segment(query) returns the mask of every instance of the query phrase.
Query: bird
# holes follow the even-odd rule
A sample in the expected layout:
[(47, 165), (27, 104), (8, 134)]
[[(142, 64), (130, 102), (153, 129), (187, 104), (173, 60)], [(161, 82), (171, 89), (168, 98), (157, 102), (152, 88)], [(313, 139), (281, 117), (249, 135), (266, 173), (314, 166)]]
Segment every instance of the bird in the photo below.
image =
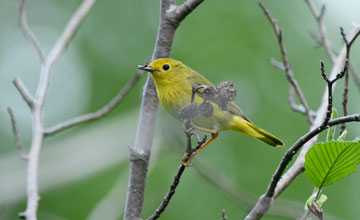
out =
[[(177, 119), (185, 122), (186, 117), (182, 116), (181, 112), (190, 112), (190, 126), (192, 130), (194, 129), (211, 134), (211, 138), (191, 155), (186, 161), (183, 157), (182, 164), (188, 167), (192, 158), (218, 137), (219, 132), (229, 130), (239, 132), (251, 137), (253, 137), (273, 147), (285, 145), (280, 139), (252, 123), (245, 115), (241, 109), (233, 102), (234, 97), (232, 88), (233, 84), (228, 82), (224, 83), (223, 89), (226, 95), (222, 94), (221, 87), (217, 87), (202, 75), (181, 62), (171, 58), (161, 58), (151, 61), (150, 63), (138, 66), (139, 69), (149, 72), (154, 82), (159, 100), (164, 110), (172, 116)], [(198, 108), (187, 108), (192, 102)], [(199, 109), (204, 109), (205, 106), (208, 110), (202, 113)], [(231, 89), (230, 95), (226, 94)], [(207, 90), (208, 95), (205, 94), (205, 90)], [(220, 98), (224, 96), (225, 101)], [(204, 93), (197, 92), (201, 90)]]

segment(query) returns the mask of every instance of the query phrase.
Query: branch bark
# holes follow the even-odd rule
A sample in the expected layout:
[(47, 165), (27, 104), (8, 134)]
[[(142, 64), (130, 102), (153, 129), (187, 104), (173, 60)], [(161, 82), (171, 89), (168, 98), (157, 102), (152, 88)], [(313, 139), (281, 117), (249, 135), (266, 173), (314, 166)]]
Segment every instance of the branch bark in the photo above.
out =
[[(154, 83), (149, 74), (144, 88), (139, 120), (138, 125), (135, 142), (134, 146), (130, 149), (130, 164), (128, 190), (127, 194), (124, 218), (126, 220), (136, 220), (141, 219), (143, 206), (147, 171), (152, 146), (156, 116), (158, 105), (158, 99)], [(181, 6), (176, 6), (175, 0), (161, 0), (160, 17), (160, 22), (155, 47), (153, 52), (152, 59), (155, 59), (163, 57), (169, 57), (176, 29), (184, 18), (194, 10), (204, 0), (187, 0)], [(139, 157), (144, 158), (144, 160), (135, 160)], [(141, 170), (141, 172), (136, 171)]]

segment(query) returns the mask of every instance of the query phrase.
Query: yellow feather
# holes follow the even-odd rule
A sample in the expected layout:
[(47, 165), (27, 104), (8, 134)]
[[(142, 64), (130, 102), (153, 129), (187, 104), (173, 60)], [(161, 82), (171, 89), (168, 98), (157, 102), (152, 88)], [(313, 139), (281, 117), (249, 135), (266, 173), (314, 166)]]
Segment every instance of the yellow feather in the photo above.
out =
[[(160, 102), (164, 109), (172, 116), (179, 119), (178, 114), (179, 110), (185, 105), (189, 104), (191, 100), (192, 88), (201, 85), (205, 85), (211, 87), (216, 87), (203, 76), (196, 72), (179, 61), (168, 58), (161, 58), (151, 62), (148, 66), (151, 70), (150, 72), (155, 84)], [(213, 114), (209, 117), (199, 115), (191, 119), (192, 123), (199, 128), (207, 129), (212, 131), (213, 135), (217, 135), (219, 131), (228, 130), (237, 131), (258, 139), (272, 146), (279, 146), (284, 145), (282, 141), (271, 134), (251, 123), (236, 104), (232, 102), (228, 103), (228, 110), (222, 110), (215, 102), (210, 102), (213, 108)], [(203, 102), (203, 99), (197, 94), (193, 102), (199, 104)]]

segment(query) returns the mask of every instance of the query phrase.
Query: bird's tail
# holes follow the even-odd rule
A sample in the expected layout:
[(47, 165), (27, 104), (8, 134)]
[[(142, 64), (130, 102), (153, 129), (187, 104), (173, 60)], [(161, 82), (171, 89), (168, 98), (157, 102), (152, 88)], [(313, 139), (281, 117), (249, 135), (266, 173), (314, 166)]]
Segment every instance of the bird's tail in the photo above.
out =
[(257, 138), (258, 139), (274, 147), (280, 146), (284, 145), (282, 141), (273, 135), (264, 130), (260, 128), (248, 121), (244, 119), (239, 116), (234, 116), (230, 128), (232, 130), (241, 132), (251, 137)]

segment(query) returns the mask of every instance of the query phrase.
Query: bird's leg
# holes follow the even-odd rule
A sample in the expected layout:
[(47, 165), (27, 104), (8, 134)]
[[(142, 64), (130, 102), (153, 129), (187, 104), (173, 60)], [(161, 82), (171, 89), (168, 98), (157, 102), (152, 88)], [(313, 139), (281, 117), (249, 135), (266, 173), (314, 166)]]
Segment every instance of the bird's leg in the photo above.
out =
[(192, 123), (188, 120), (184, 120), (182, 124), (182, 129), (184, 132), (186, 134), (190, 132), (195, 129), (192, 125)]
[(211, 133), (212, 137), (204, 144), (193, 152), (190, 156), (189, 158), (188, 155), (189, 154), (185, 154), (182, 160), (182, 164), (187, 167), (191, 166), (190, 165), (190, 161), (191, 163), (192, 157), (193, 159), (196, 155), (197, 154), (208, 145), (217, 138), (218, 134), (217, 132), (215, 133)]

